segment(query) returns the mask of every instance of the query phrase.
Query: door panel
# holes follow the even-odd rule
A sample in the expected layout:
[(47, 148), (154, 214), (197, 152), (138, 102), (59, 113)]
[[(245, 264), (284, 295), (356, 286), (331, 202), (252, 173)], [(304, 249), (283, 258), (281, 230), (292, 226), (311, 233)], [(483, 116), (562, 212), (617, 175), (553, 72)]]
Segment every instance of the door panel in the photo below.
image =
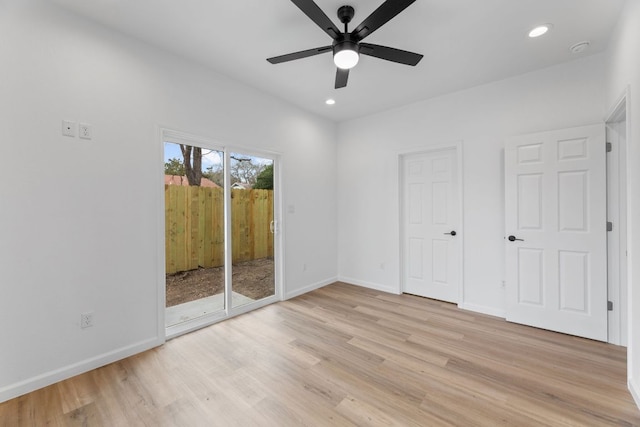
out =
[(424, 256), (423, 251), (424, 243), (424, 239), (418, 238), (409, 238), (409, 278), (413, 279), (422, 280), (424, 279), (423, 270), (424, 270), (423, 266)]
[(542, 212), (541, 208), (542, 204), (541, 200), (542, 196), (542, 174), (530, 174), (518, 176), (518, 207), (517, 211), (518, 225), (518, 229), (529, 229), (533, 230), (542, 228)]
[(559, 198), (558, 196), (559, 230), (569, 232), (588, 232), (588, 218), (587, 193), (589, 186), (587, 182), (587, 171), (577, 171), (575, 172), (560, 172), (558, 176)]
[[(164, 187), (165, 205), (165, 307), (165, 327), (173, 327), (206, 316), (217, 315), (225, 311), (226, 291), (224, 275), (226, 246), (224, 228), (225, 199), (222, 186), (204, 176), (190, 181), (184, 174), (184, 157), (188, 156), (191, 164), (202, 163), (199, 173), (206, 173), (206, 166), (213, 161), (217, 170), (224, 174), (223, 151), (201, 147), (167, 139), (164, 144), (165, 148), (165, 183)], [(174, 169), (168, 169), (172, 164)]]
[(457, 158), (455, 148), (425, 153), (407, 155), (402, 159), (403, 186), (402, 190), (403, 198), (403, 291), (409, 293), (436, 299), (453, 302), (458, 302), (458, 272), (459, 266), (458, 243), (459, 237), (448, 234), (458, 228)]
[(505, 150), (505, 167), (506, 235), (519, 240), (505, 240), (506, 250), (507, 320), (543, 328), (599, 340), (607, 340), (606, 213), (606, 188), (604, 126), (598, 125), (514, 137), (508, 141)]
[(523, 304), (542, 306), (544, 299), (544, 294), (543, 279), (544, 275), (543, 256), (543, 251), (538, 249), (518, 248), (518, 303)]
[(230, 215), (232, 248), (231, 307), (235, 308), (274, 296), (276, 292), (275, 285), (274, 240), (275, 227), (274, 208), (274, 187), (273, 172), (275, 165), (273, 159), (241, 153), (233, 152), (230, 156), (230, 167), (233, 183), (231, 190), (231, 208)]
[(578, 312), (588, 314), (587, 312), (589, 305), (588, 275), (589, 268), (588, 253), (584, 252), (566, 251), (559, 251), (559, 276), (560, 298), (560, 310), (564, 310)]
[(448, 241), (439, 239), (434, 239), (432, 242), (432, 282), (436, 284), (440, 284), (447, 287), (449, 281), (448, 276), (449, 257), (448, 250), (450, 245)]

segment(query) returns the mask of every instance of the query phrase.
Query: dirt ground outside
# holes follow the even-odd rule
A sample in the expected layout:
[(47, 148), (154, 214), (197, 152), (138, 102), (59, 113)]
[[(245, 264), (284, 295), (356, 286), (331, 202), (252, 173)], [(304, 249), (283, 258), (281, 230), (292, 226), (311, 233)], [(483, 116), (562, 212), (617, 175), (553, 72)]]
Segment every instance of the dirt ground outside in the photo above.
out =
[[(224, 267), (216, 267), (212, 268), (203, 268), (166, 275), (166, 306), (169, 307), (194, 300), (219, 294), (224, 292)], [(274, 263), (272, 258), (264, 258), (235, 264), (232, 268), (232, 285), (233, 291), (255, 300), (261, 299), (275, 294), (274, 271)]]

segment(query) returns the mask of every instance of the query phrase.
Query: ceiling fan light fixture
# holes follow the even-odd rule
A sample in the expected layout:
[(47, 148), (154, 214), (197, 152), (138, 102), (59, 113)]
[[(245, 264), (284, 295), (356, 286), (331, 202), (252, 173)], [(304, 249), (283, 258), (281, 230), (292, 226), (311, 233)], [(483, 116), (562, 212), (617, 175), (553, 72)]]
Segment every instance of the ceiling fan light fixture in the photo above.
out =
[(339, 68), (344, 69), (351, 69), (358, 63), (359, 59), (358, 47), (357, 44), (351, 41), (345, 41), (341, 43), (337, 43), (334, 47), (334, 55), (333, 57), (335, 65)]

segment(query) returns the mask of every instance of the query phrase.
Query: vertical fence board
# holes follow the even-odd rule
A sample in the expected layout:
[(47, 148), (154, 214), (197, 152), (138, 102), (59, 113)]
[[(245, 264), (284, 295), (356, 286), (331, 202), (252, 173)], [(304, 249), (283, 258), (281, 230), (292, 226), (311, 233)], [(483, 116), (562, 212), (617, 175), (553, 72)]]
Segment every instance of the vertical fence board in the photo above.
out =
[(176, 231), (175, 235), (176, 237), (175, 241), (176, 247), (176, 264), (179, 269), (188, 269), (188, 265), (186, 263), (186, 247), (185, 230), (187, 225), (186, 222), (186, 208), (185, 206), (186, 192), (182, 191), (176, 191)]
[(203, 234), (203, 238), (202, 259), (200, 265), (206, 268), (214, 266), (212, 262), (214, 250), (213, 243), (211, 239), (213, 232), (213, 225), (211, 219), (213, 214), (214, 204), (214, 199), (213, 201), (214, 194), (210, 191), (206, 191), (204, 194), (203, 218), (201, 220), (202, 226), (201, 230)]
[(177, 271), (176, 258), (175, 251), (177, 247), (175, 240), (176, 216), (175, 209), (176, 211), (175, 203), (176, 199), (171, 186), (165, 185), (165, 249), (166, 271), (172, 273)]
[(231, 189), (232, 201), (232, 254), (233, 262), (238, 262), (245, 261), (250, 259), (248, 251), (248, 237), (251, 231), (248, 216), (248, 212), (250, 208), (250, 191), (238, 189)]
[(211, 225), (210, 239), (212, 243), (212, 254), (210, 259), (211, 266), (223, 266), (225, 261), (224, 242), (225, 237), (224, 216), (224, 191), (221, 187), (210, 191), (212, 195), (211, 202), (211, 216), (207, 218), (212, 218)]
[(207, 249), (208, 242), (207, 241), (207, 236), (211, 233), (207, 233), (207, 222), (209, 222), (204, 219), (207, 218), (206, 213), (206, 207), (208, 195), (201, 187), (199, 190), (200, 198), (199, 196), (198, 211), (198, 265), (201, 266), (206, 267), (206, 258), (205, 254)]
[(200, 231), (199, 228), (199, 207), (200, 187), (194, 187), (193, 190), (188, 192), (189, 197), (188, 208), (189, 212), (188, 213), (189, 232), (188, 245), (189, 266), (193, 269), (198, 268), (199, 264)]
[(267, 257), (269, 256), (269, 249), (270, 225), (272, 218), (270, 214), (272, 211), (268, 196), (272, 192), (268, 190), (253, 190), (253, 202), (252, 211), (254, 243), (254, 257), (257, 259)]
[(246, 244), (245, 248), (246, 252), (246, 260), (251, 260), (256, 259), (255, 254), (255, 237), (256, 233), (255, 226), (254, 207), (255, 199), (253, 196), (254, 192), (252, 191), (243, 190), (247, 195), (246, 215), (247, 227)]

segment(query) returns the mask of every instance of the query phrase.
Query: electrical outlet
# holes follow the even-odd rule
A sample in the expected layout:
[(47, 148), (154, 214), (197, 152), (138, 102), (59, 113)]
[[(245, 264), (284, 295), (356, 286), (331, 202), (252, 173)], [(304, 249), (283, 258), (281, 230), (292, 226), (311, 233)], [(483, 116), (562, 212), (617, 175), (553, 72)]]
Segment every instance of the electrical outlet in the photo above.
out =
[(87, 328), (93, 326), (93, 312), (90, 312), (86, 313), (82, 313), (80, 316), (80, 326), (82, 329)]
[(80, 123), (79, 126), (79, 137), (83, 139), (88, 139), (88, 140), (92, 139), (92, 127), (90, 124), (84, 123)]
[(67, 120), (63, 120), (62, 123), (62, 133), (64, 136), (75, 137), (76, 123), (77, 122)]
[(304, 271), (308, 270), (307, 269), (307, 264), (305, 264), (307, 263), (303, 264), (302, 269)]

